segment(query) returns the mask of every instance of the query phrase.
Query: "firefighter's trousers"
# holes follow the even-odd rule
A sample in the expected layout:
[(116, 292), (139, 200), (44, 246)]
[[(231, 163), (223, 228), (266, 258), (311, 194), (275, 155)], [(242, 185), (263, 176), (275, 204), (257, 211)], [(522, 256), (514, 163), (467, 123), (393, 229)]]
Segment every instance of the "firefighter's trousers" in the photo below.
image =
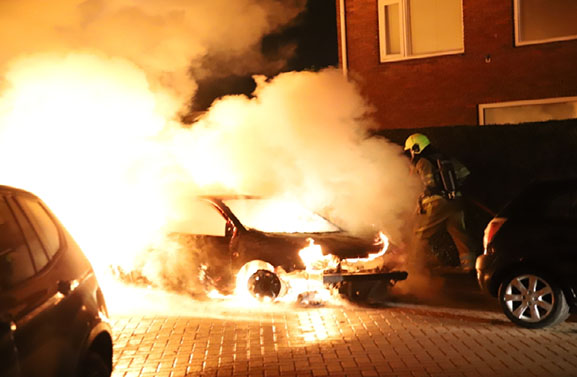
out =
[(466, 231), (465, 227), (463, 206), (461, 197), (450, 200), (444, 198), (440, 196), (424, 197), (421, 206), (421, 213), (417, 217), (417, 222), (415, 231), (416, 247), (419, 253), (425, 252), (430, 247), (429, 241), (433, 235), (443, 230), (447, 231), (453, 240), (458, 251), (462, 268), (473, 269), (476, 255), (473, 251), (473, 243)]

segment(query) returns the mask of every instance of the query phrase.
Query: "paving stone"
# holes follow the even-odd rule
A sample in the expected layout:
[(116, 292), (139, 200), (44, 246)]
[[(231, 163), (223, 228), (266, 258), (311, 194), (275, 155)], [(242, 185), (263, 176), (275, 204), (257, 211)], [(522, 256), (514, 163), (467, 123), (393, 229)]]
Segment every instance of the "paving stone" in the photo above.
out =
[(220, 311), (214, 317), (180, 316), (118, 316), (111, 319), (114, 336), (114, 366), (113, 377), (258, 376), (262, 377), (291, 376), (313, 377), (318, 376), (368, 377), (377, 376), (445, 377), (524, 376), (544, 376), (577, 377), (577, 322), (570, 320), (551, 329), (533, 331), (518, 328), (509, 323), (502, 314), (490, 311), (442, 308), (423, 305), (397, 304), (387, 308), (337, 307), (290, 308), (286, 310), (263, 310), (257, 314)]

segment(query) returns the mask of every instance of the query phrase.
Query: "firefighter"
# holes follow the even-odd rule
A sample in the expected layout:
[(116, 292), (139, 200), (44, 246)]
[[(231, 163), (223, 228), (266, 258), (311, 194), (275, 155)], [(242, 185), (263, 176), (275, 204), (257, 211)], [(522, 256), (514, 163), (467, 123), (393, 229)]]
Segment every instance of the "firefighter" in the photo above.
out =
[(430, 241), (431, 237), (442, 230), (446, 230), (452, 238), (459, 253), (460, 265), (463, 271), (469, 272), (473, 269), (476, 255), (473, 251), (472, 242), (465, 228), (462, 195), (459, 189), (465, 179), (470, 173), (468, 169), (457, 160), (448, 158), (439, 152), (432, 146), (428, 137), (420, 133), (416, 133), (409, 136), (406, 140), (404, 149), (410, 154), (414, 172), (418, 174), (424, 186), (424, 191), (419, 199), (417, 219), (415, 233), (415, 247), (419, 257), (430, 247)]

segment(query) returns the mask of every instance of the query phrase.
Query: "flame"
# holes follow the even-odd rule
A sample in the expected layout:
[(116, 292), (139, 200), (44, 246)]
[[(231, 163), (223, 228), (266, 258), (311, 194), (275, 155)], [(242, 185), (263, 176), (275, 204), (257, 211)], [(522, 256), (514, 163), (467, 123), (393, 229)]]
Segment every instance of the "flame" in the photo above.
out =
[(351, 263), (356, 262), (369, 262), (374, 260), (385, 255), (389, 247), (390, 243), (388, 238), (383, 232), (379, 232), (375, 245), (382, 245), (381, 249), (376, 253), (370, 253), (367, 257), (363, 258), (350, 258), (344, 260)]
[(164, 210), (162, 201), (150, 200), (160, 196), (159, 187), (137, 166), (137, 162), (148, 160), (150, 151), (155, 151), (152, 138), (170, 122), (157, 105), (159, 97), (150, 91), (144, 73), (128, 61), (109, 59), (89, 54), (61, 56), (41, 55), (20, 60), (6, 76), (7, 88), (0, 96), (1, 153), (6, 161), (13, 162), (2, 167), (3, 184), (25, 188), (37, 194), (45, 200), (75, 237), (97, 270), (101, 272), (107, 268), (107, 260), (115, 259), (118, 264), (125, 265), (153, 239), (162, 225)]
[[(111, 264), (127, 272), (137, 270), (144, 274), (143, 278), (165, 279), (169, 274), (161, 268), (186, 273), (187, 263), (181, 263), (190, 253), (165, 238), (166, 227), (191, 194), (210, 192), (215, 188), (233, 191), (266, 186), (269, 179), (282, 187), (289, 181), (301, 182), (306, 159), (292, 166), (288, 164), (299, 151), (287, 147), (274, 162), (275, 169), (252, 169), (263, 154), (252, 156), (246, 148), (255, 148), (269, 139), (268, 119), (260, 113), (275, 113), (286, 102), (274, 100), (265, 106), (245, 98), (221, 102), (191, 127), (185, 128), (174, 119), (177, 109), (183, 105), (166, 91), (152, 84), (140, 67), (126, 60), (86, 52), (62, 55), (48, 54), (30, 56), (14, 62), (4, 78), (0, 94), (0, 154), (7, 163), (0, 167), (3, 183), (32, 191), (44, 199), (62, 221), (87, 255), (95, 269), (108, 301), (118, 306), (135, 304), (123, 299), (126, 290), (118, 290), (109, 273)], [(288, 273), (278, 268), (274, 270), (283, 284), (282, 300), (316, 302), (334, 294), (322, 285), (322, 272), (337, 267), (339, 260), (333, 254), (324, 255), (320, 246), (311, 239), (300, 253), (307, 270)], [(319, 223), (319, 219), (302, 217), (294, 204), (282, 200), (271, 218), (276, 221), (259, 221), (282, 231), (295, 232)], [(299, 139), (300, 131), (314, 129), (308, 126), (292, 135), (292, 124), (287, 116), (283, 118), (282, 129), (288, 138), (287, 144), (307, 140), (300, 150), (310, 151), (308, 133)], [(350, 268), (375, 261), (387, 251), (388, 239), (380, 253), (362, 259), (339, 261)], [(317, 153), (323, 157), (316, 163), (325, 167), (326, 150), (341, 150), (330, 145)], [(290, 175), (277, 172), (279, 161), (285, 162)], [(297, 221), (288, 222), (275, 215), (284, 211)], [(265, 153), (280, 148), (274, 143), (264, 148)], [(285, 77), (293, 83), (304, 79), (290, 75)], [(318, 231), (339, 231), (323, 225)], [(262, 191), (277, 193), (278, 187), (270, 187)], [(341, 74), (330, 73), (324, 75), (328, 80)], [(269, 177), (262, 171), (283, 176)], [(223, 298), (213, 292), (210, 296)]]
[(323, 254), (321, 246), (314, 243), (314, 239), (308, 237), (307, 241), (309, 245), (300, 250), (298, 254), (305, 265), (307, 272), (316, 272), (328, 269), (333, 269), (337, 267), (339, 261), (338, 258), (331, 254), (325, 255)]
[[(255, 260), (248, 263), (242, 267), (237, 275), (235, 296), (243, 300), (250, 298), (254, 303), (254, 299), (247, 287), (247, 282), (250, 276), (258, 270), (262, 269), (274, 272), (280, 280), (282, 285), (281, 292), (275, 301), (282, 302), (299, 302), (303, 304), (316, 304), (327, 303), (338, 304), (342, 303), (336, 289), (325, 286), (323, 282), (323, 272), (328, 271), (334, 271), (340, 265), (344, 272), (352, 272), (371, 269), (382, 266), (383, 262), (380, 258), (384, 256), (389, 247), (388, 237), (380, 231), (376, 243), (382, 245), (381, 249), (376, 253), (372, 253), (364, 258), (350, 258), (341, 260), (333, 254), (324, 254), (321, 246), (315, 243), (314, 239), (307, 238), (307, 246), (303, 247), (298, 253), (305, 266), (305, 271), (295, 271), (288, 273), (279, 267), (275, 268), (267, 262)], [(214, 294), (213, 297), (223, 297)]]
[(383, 232), (379, 232), (375, 245), (382, 245), (380, 250), (375, 253), (370, 253), (366, 258), (348, 258), (341, 260), (337, 257), (331, 254), (324, 254), (320, 245), (315, 244), (313, 239), (309, 238), (307, 246), (299, 251), (299, 255), (306, 267), (307, 272), (330, 270), (334, 270), (339, 266), (346, 271), (353, 270), (366, 270), (378, 267), (383, 262), (379, 259), (383, 257), (389, 248), (390, 243), (388, 238)]

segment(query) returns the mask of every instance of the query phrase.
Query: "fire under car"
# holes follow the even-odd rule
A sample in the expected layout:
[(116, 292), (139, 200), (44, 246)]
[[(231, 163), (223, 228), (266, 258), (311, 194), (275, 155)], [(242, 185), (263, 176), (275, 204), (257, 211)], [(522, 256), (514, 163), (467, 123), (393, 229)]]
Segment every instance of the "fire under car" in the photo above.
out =
[(372, 295), (383, 297), (388, 287), (407, 278), (407, 272), (395, 269), (383, 262), (384, 253), (396, 253), (395, 246), (390, 244), (385, 236), (367, 239), (351, 235), (323, 217), (293, 202), (250, 196), (203, 196), (187, 202), (185, 219), (172, 223), (170, 239), (197, 257), (199, 268), (199, 278), (204, 284), (207, 291), (212, 288), (225, 295), (237, 292), (239, 287), (258, 299), (277, 300), (295, 293), (290, 291), (295, 281), (304, 281), (305, 287), (299, 287), (294, 299), (301, 302), (316, 303), (319, 299), (316, 295), (315, 282), (355, 302), (363, 302)]

